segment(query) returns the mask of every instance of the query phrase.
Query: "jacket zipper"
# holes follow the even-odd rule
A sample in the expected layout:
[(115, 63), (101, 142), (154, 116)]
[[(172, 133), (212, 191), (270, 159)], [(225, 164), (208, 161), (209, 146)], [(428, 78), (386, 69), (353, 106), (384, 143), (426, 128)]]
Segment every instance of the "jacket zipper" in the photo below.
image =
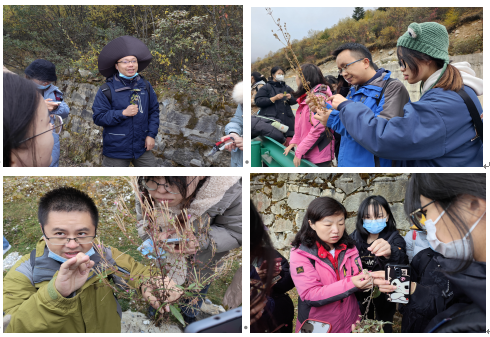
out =
[(125, 136), (125, 134), (121, 134), (107, 133), (113, 135)]

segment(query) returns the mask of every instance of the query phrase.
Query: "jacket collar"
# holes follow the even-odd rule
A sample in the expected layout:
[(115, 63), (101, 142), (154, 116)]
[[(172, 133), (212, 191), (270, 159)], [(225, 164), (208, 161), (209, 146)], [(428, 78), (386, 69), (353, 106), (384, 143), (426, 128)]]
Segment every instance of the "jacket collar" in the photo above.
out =
[[(49, 250), (43, 238), (36, 244), (35, 266), (33, 272), (33, 284), (51, 280), (56, 273), (59, 270), (62, 263), (53, 259), (49, 257), (48, 258)], [(95, 263), (93, 268), (97, 267), (102, 259), (96, 249), (95, 255), (94, 253), (89, 259), (95, 262)], [(87, 279), (87, 281), (91, 279), (96, 273), (92, 272)]]
[(118, 74), (114, 74), (112, 78), (112, 82), (114, 85), (115, 92), (118, 92), (127, 90), (131, 90), (137, 87), (138, 87), (138, 83), (140, 82), (141, 77), (142, 76), (138, 75), (133, 79), (129, 80), (120, 78)]

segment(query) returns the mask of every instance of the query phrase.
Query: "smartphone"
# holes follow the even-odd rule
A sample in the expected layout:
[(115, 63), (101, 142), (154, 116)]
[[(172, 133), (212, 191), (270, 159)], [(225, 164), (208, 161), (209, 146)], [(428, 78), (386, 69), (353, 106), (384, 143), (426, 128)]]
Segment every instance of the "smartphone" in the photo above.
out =
[(389, 281), (391, 285), (397, 286), (397, 289), (391, 293), (387, 293), (387, 301), (395, 303), (400, 303), (405, 304), (409, 303), (410, 297), (411, 281), (410, 277), (411, 273), (411, 269), (410, 265), (387, 264), (385, 267), (385, 279)]
[(199, 321), (193, 323), (187, 326), (184, 333), (242, 333), (242, 307), (237, 307), (239, 308), (232, 309), (226, 312), (215, 315)]

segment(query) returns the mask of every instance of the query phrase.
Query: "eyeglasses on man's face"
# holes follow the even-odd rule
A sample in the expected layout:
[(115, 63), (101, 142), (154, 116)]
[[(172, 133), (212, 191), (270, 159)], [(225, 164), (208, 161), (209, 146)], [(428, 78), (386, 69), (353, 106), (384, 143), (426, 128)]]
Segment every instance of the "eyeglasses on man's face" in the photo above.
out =
[(116, 63), (121, 63), (125, 65), (132, 64), (137, 64), (138, 62), (137, 60), (133, 60), (129, 61), (125, 60), (124, 61), (120, 61)]
[(50, 118), (52, 122), (51, 125), (53, 125), (53, 127), (45, 131), (28, 138), (21, 141), (19, 144), (23, 143), (34, 138), (50, 131), (52, 131), (56, 134), (60, 134), (62, 129), (63, 124), (63, 120), (61, 116), (53, 114), (52, 115), (51, 113)]
[(51, 244), (56, 245), (62, 245), (69, 244), (70, 240), (74, 240), (77, 244), (89, 244), (93, 242), (96, 236), (84, 236), (72, 238), (53, 237), (49, 238), (45, 236), (44, 236)]
[(343, 67), (338, 69), (339, 76), (340, 75), (344, 74), (342, 73), (348, 70), (346, 69), (351, 65), (357, 62), (364, 60), (364, 58), (362, 58), (347, 64)]

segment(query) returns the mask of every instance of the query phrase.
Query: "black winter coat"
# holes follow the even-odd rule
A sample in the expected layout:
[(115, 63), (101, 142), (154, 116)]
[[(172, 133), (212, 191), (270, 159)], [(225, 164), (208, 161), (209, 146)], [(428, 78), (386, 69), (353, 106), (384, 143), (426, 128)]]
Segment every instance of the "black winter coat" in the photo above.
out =
[[(455, 274), (446, 274), (445, 276), (448, 281), (447, 288), (442, 290), (439, 294), (431, 294), (432, 296), (424, 299), (434, 303), (439, 304), (443, 301), (434, 297), (440, 297), (444, 298), (447, 305), (443, 312), (438, 311), (436, 316), (430, 316), (431, 320), (423, 332), (436, 332), (440, 333), (455, 332), (467, 332), (482, 333), (486, 331), (486, 263), (473, 261), (469, 267), (462, 271)], [(434, 253), (432, 260), (437, 264), (439, 270), (455, 270), (460, 264), (459, 260), (450, 259), (444, 258), (441, 254)], [(425, 294), (422, 292), (417, 298), (421, 298)], [(418, 292), (418, 284), (414, 294)], [(449, 317), (451, 320), (444, 320)]]
[(268, 81), (267, 84), (262, 87), (255, 96), (255, 104), (261, 108), (259, 115), (276, 118), (289, 127), (286, 137), (291, 137), (294, 135), (295, 117), (290, 106), (297, 104), (296, 98), (292, 97), (288, 100), (285, 98), (278, 100), (273, 103), (270, 98), (280, 93), (292, 93), (293, 89), (288, 86), (283, 82)]
[[(367, 237), (364, 239), (356, 229), (350, 236), (356, 243), (356, 247), (359, 252), (359, 254), (362, 264), (363, 269), (374, 271), (384, 270), (384, 268), (387, 263), (396, 264), (403, 264), (408, 265), (409, 261), (406, 252), (406, 243), (403, 237), (396, 231), (388, 231), (386, 227), (382, 232), (379, 233), (378, 239), (390, 240), (391, 250), (391, 255), (389, 259), (382, 257), (377, 257), (368, 250), (366, 249), (372, 245), (367, 243)], [(392, 233), (394, 235), (391, 239)]]
[[(285, 142), (285, 134), (270, 124), (274, 122), (268, 119), (262, 118), (256, 115), (251, 117), (251, 137), (253, 138), (261, 136), (266, 136), (271, 138), (277, 141), (282, 144)], [(282, 123), (283, 122), (277, 119), (273, 119), (278, 121)], [(272, 117), (267, 117), (270, 118)]]
[(415, 255), (411, 263), (411, 281), (417, 283), (415, 291), (411, 296), (408, 304), (400, 307), (399, 311), (403, 314), (402, 325), (402, 332), (409, 332), (416, 333), (426, 331), (431, 321), (438, 315), (444, 312), (449, 308), (457, 303), (470, 304), (472, 301), (465, 293), (474, 291), (473, 297), (485, 296), (485, 274), (483, 274), (483, 291), (481, 286), (473, 288), (473, 283), (469, 282), (466, 287), (462, 287), (456, 283), (450, 282), (448, 275), (443, 271), (454, 269), (459, 261), (450, 259), (446, 259), (440, 254), (428, 248)]

